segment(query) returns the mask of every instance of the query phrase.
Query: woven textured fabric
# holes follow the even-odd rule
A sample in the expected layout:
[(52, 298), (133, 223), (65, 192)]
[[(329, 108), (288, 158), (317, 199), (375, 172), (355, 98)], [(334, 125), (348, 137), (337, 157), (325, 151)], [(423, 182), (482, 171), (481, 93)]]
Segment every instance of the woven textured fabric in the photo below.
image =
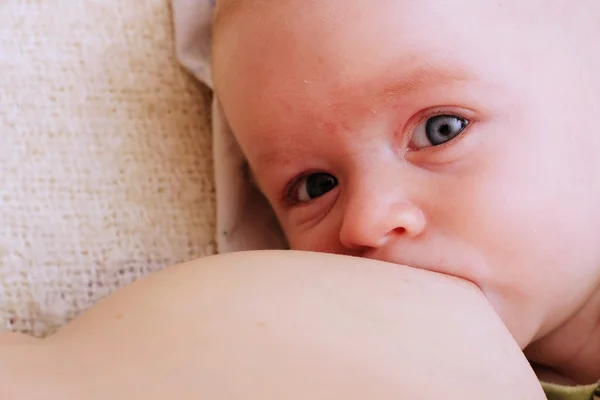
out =
[(169, 0), (104, 0), (78, 1), (10, 0), (0, 3), (0, 330), (14, 330), (41, 336), (47, 335), (116, 289), (150, 272), (181, 262), (215, 253), (215, 210), (209, 92), (182, 70), (175, 57), (171, 10)]

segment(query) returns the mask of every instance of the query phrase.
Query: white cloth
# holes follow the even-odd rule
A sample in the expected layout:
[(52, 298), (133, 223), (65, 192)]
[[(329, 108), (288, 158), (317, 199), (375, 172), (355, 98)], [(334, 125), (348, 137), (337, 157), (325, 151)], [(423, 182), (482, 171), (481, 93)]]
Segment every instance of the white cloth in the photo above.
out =
[(84, 1), (62, 0), (5, 0), (0, 3), (0, 330), (19, 331), (45, 337), (113, 291), (151, 272), (216, 252), (212, 146), (210, 128), (210, 91), (184, 72), (175, 56), (171, 0), (108, 0)]
[[(275, 216), (266, 200), (253, 184), (245, 179), (245, 159), (229, 126), (222, 112), (218, 98), (214, 96), (212, 109), (214, 162), (217, 212), (217, 250), (222, 253), (236, 251), (263, 249), (286, 249), (287, 244)], [(212, 80), (210, 59), (212, 20), (216, 0), (173, 0), (173, 10), (177, 56), (184, 67), (197, 79), (212, 88), (213, 84)]]

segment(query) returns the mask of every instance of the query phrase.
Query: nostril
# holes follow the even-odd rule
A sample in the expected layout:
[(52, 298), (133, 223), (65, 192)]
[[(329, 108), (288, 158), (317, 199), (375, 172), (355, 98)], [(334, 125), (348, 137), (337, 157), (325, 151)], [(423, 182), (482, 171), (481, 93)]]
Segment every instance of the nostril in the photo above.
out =
[(398, 235), (402, 235), (406, 233), (407, 232), (406, 228), (402, 227), (398, 227), (393, 230), (392, 231), (391, 233)]

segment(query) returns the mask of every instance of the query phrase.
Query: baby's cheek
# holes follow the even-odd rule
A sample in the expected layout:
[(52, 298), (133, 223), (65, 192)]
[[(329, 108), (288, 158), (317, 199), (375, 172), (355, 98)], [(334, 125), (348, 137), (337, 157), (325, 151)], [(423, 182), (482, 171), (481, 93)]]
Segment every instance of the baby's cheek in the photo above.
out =
[(339, 254), (344, 254), (346, 253), (340, 243), (339, 238), (339, 227), (330, 221), (323, 220), (319, 223), (309, 228), (305, 228), (297, 226), (288, 228), (286, 233), (291, 248), (295, 250), (317, 252)]
[(341, 254), (339, 247), (334, 244), (328, 237), (319, 236), (312, 234), (303, 234), (293, 240), (290, 240), (290, 245), (293, 250), (306, 251), (328, 253)]
[(490, 281), (512, 296), (528, 296), (543, 286), (556, 284), (561, 278), (554, 271), (570, 252), (573, 258), (575, 232), (573, 222), (564, 209), (560, 201), (562, 190), (538, 178), (538, 168), (514, 156), (518, 154), (518, 150), (512, 152), (513, 157), (500, 158), (503, 148), (497, 148), (496, 155), (490, 154), (487, 164), (480, 164), (478, 179), (471, 181), (471, 186), (462, 186), (469, 194), (464, 200), (464, 204), (454, 204), (457, 213), (447, 213), (448, 228), (483, 255), (486, 261)]

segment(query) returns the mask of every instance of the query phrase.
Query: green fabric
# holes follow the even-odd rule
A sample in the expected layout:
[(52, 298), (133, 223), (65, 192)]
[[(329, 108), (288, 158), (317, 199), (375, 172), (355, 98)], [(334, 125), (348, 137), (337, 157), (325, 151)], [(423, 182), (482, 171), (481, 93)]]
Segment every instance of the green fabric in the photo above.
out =
[(600, 399), (600, 397), (594, 397), (595, 392), (596, 396), (600, 396), (600, 387), (596, 384), (585, 386), (569, 387), (544, 383), (541, 383), (548, 400), (591, 400)]

